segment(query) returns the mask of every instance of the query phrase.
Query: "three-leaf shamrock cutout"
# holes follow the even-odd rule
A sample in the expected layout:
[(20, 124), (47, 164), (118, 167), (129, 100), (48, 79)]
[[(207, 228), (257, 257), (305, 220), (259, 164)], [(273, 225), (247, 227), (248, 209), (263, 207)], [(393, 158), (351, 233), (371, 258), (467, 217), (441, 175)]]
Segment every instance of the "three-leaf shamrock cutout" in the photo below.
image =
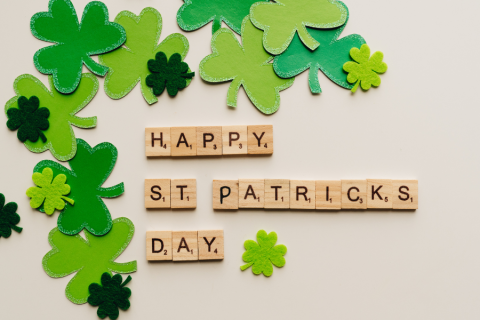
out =
[(49, 110), (45, 107), (39, 108), (40, 104), (38, 97), (33, 96), (28, 99), (22, 96), (17, 99), (18, 107), (7, 110), (7, 118), (8, 116), (7, 127), (11, 130), (18, 130), (17, 135), (18, 139), (22, 142), (29, 140), (32, 142), (36, 142), (40, 137), (43, 142), (46, 142), (47, 138), (42, 131), (47, 130), (49, 126), (48, 118), (50, 114)]
[(370, 57), (370, 49), (368, 45), (364, 44), (360, 49), (356, 48), (351, 48), (350, 54), (353, 60), (345, 63), (343, 69), (348, 72), (347, 81), (355, 84), (351, 91), (354, 93), (360, 84), (363, 90), (367, 90), (371, 88), (372, 85), (377, 87), (381, 84), (381, 80), (378, 74), (385, 73), (387, 70), (387, 64), (383, 62), (383, 53), (378, 51), (376, 52)]
[[(50, 150), (54, 157), (61, 161), (67, 161), (74, 157), (77, 149), (77, 145), (74, 133), (71, 125), (81, 128), (90, 128), (95, 127), (97, 121), (96, 117), (86, 118), (81, 118), (74, 115), (84, 108), (93, 98), (98, 90), (98, 80), (91, 74), (83, 74), (81, 83), (75, 92), (69, 95), (64, 95), (55, 90), (53, 83), (53, 78), (49, 76), (50, 87), (52, 91), (49, 91), (38, 79), (31, 75), (27, 74), (17, 77), (14, 83), (14, 88), (16, 95), (5, 104), (5, 112), (7, 116), (15, 112), (10, 110), (15, 109), (19, 109), (22, 104), (23, 97), (30, 97), (35, 96), (38, 98), (40, 107), (37, 111), (48, 107), (49, 115), (48, 119), (49, 123), (48, 129), (44, 131), (46, 141), (39, 139), (36, 141), (25, 140), (24, 145), (32, 152), (39, 153)], [(47, 113), (43, 110), (43, 114)]]
[(242, 26), (242, 42), (243, 46), (239, 43), (234, 34), (231, 30), (224, 28), (220, 29), (212, 38), (211, 44), (213, 53), (202, 60), (200, 64), (200, 74), (203, 79), (210, 82), (217, 82), (232, 81), (227, 94), (227, 106), (236, 107), (238, 92), (242, 85), (250, 100), (260, 111), (266, 114), (272, 114), (278, 110), (280, 102), (280, 98), (279, 91), (283, 90), (289, 87), (293, 84), (294, 78), (290, 79), (282, 79), (277, 76), (273, 70), (273, 66), (270, 62), (273, 58), (264, 49), (262, 45), (262, 36), (263, 32), (252, 25), (248, 16), (244, 20)]
[[(163, 52), (169, 57), (176, 53), (180, 54), (182, 59), (186, 58), (189, 48), (189, 43), (185, 36), (178, 33), (171, 34), (158, 45), (162, 29), (162, 18), (160, 14), (156, 9), (147, 7), (138, 16), (128, 11), (123, 11), (119, 13), (114, 21), (123, 26), (127, 34), (127, 39), (124, 46), (114, 51), (99, 56), (100, 63), (109, 68), (104, 85), (106, 94), (113, 99), (119, 99), (125, 96), (140, 82), (141, 91), (147, 103), (152, 104), (158, 101), (151, 88), (146, 85), (146, 78), (150, 73), (147, 65), (148, 61), (154, 57), (157, 52)], [(191, 80), (187, 78), (187, 86)]]
[(113, 226), (110, 232), (101, 237), (95, 236), (88, 232), (85, 232), (86, 240), (79, 235), (71, 236), (63, 234), (58, 228), (54, 228), (49, 234), (49, 242), (53, 249), (45, 255), (42, 261), (43, 267), (45, 271), (50, 277), (59, 278), (75, 273), (77, 274), (71, 279), (66, 288), (66, 295), (69, 300), (77, 304), (81, 304), (86, 303), (89, 296), (89, 286), (93, 283), (99, 283), (104, 272), (113, 273), (131, 273), (137, 271), (137, 262), (119, 263), (113, 261), (126, 249), (132, 238), (134, 233), (134, 225), (128, 218), (118, 218), (113, 221)]
[(38, 208), (44, 203), (43, 207), (46, 214), (52, 215), (55, 210), (63, 210), (65, 206), (65, 201), (73, 205), (74, 201), (71, 199), (64, 196), (69, 194), (71, 189), (69, 185), (65, 183), (68, 178), (63, 174), (58, 174), (54, 179), (53, 170), (47, 167), (43, 169), (42, 173), (34, 172), (32, 178), (37, 187), (32, 187), (28, 189), (26, 193), (31, 199), (30, 204), (32, 208)]
[(119, 315), (119, 308), (125, 311), (130, 307), (130, 303), (128, 299), (131, 295), (131, 290), (125, 286), (131, 280), (131, 276), (128, 276), (126, 280), (122, 283), (122, 277), (119, 273), (112, 277), (109, 273), (104, 273), (101, 278), (101, 285), (97, 283), (92, 283), (89, 287), (90, 296), (88, 298), (88, 303), (93, 306), (99, 306), (97, 313), (98, 316), (103, 319), (108, 317), (113, 320), (117, 319)]
[(247, 251), (242, 256), (243, 261), (248, 263), (245, 265), (241, 266), (241, 270), (243, 271), (252, 266), (252, 272), (258, 275), (262, 273), (267, 277), (272, 275), (273, 271), (272, 264), (278, 267), (283, 267), (285, 264), (285, 259), (283, 256), (286, 254), (287, 250), (286, 246), (282, 245), (275, 245), (277, 241), (277, 235), (274, 231), (268, 234), (263, 230), (259, 230), (257, 234), (257, 242), (250, 240), (245, 241), (244, 246)]
[(53, 170), (54, 175), (62, 174), (66, 176), (71, 189), (69, 196), (76, 203), (73, 206), (67, 205), (60, 214), (57, 223), (59, 230), (66, 234), (73, 235), (79, 233), (84, 228), (94, 235), (100, 236), (106, 234), (112, 228), (112, 219), (109, 210), (101, 198), (110, 198), (120, 196), (124, 191), (124, 187), (123, 183), (107, 188), (102, 187), (113, 169), (117, 159), (117, 150), (115, 146), (106, 142), (100, 144), (92, 148), (85, 141), (77, 139), (78, 147), (76, 156), (69, 162), (70, 170), (56, 162), (49, 160), (45, 160), (38, 163), (34, 168), (34, 172), (42, 172), (46, 168)]
[(16, 203), (12, 202), (5, 204), (5, 199), (4, 195), (0, 193), (0, 237), (9, 238), (13, 230), (19, 233), (23, 230), (23, 228), (16, 226), (20, 221), (20, 216), (16, 212), (18, 207)]
[(37, 69), (43, 74), (53, 74), (54, 84), (58, 91), (66, 94), (75, 91), (81, 80), (81, 73), (83, 64), (96, 75), (104, 76), (109, 69), (94, 61), (90, 56), (108, 52), (117, 48), (125, 42), (126, 38), (125, 30), (119, 24), (109, 21), (108, 9), (102, 2), (94, 1), (88, 3), (84, 10), (80, 24), (75, 10), (70, 0), (50, 0), (47, 12), (39, 12), (31, 18), (31, 30), (33, 35), (40, 40), (56, 43), (54, 45), (40, 49), (34, 54), (34, 62)]

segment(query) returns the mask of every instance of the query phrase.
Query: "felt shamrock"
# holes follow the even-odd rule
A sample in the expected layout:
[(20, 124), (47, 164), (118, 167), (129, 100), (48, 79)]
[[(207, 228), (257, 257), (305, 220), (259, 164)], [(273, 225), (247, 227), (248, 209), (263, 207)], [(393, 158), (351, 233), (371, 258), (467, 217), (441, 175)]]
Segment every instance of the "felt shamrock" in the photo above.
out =
[[(14, 88), (16, 95), (5, 104), (5, 111), (7, 116), (15, 112), (10, 110), (15, 109), (19, 109), (22, 102), (22, 96), (28, 97), (37, 96), (40, 103), (40, 107), (37, 112), (45, 107), (48, 107), (49, 113), (48, 121), (49, 125), (44, 134), (48, 137), (47, 141), (38, 140), (34, 142), (28, 140), (24, 142), (27, 149), (36, 153), (40, 153), (50, 149), (53, 156), (61, 161), (67, 161), (74, 157), (77, 149), (77, 145), (74, 133), (71, 125), (81, 128), (91, 128), (96, 126), (97, 117), (85, 118), (81, 118), (74, 115), (84, 108), (93, 98), (98, 90), (98, 80), (91, 74), (83, 74), (81, 83), (75, 92), (69, 95), (64, 95), (55, 90), (53, 83), (53, 78), (49, 75), (49, 80), (52, 91), (49, 91), (38, 79), (31, 75), (26, 74), (18, 77), (14, 83)], [(47, 114), (43, 110), (42, 114)]]
[(32, 34), (40, 40), (56, 43), (54, 45), (40, 49), (34, 54), (34, 64), (41, 73), (48, 74), (53, 74), (54, 84), (58, 91), (65, 94), (73, 92), (78, 86), (81, 79), (82, 66), (84, 63), (90, 71), (103, 77), (109, 69), (95, 62), (90, 56), (107, 52), (115, 49), (122, 45), (126, 39), (125, 30), (119, 24), (109, 21), (108, 9), (102, 2), (94, 1), (88, 3), (84, 10), (80, 24), (75, 10), (70, 0), (50, 0), (47, 12), (39, 12), (32, 17), (30, 25)]
[(370, 57), (370, 50), (369, 45), (363, 44), (360, 49), (356, 48), (352, 48), (350, 51), (350, 55), (355, 62), (351, 61), (345, 63), (343, 67), (344, 71), (348, 72), (347, 81), (356, 85), (351, 90), (354, 94), (360, 83), (363, 90), (367, 90), (371, 88), (372, 85), (378, 87), (381, 83), (381, 78), (377, 75), (387, 72), (387, 64), (383, 62), (383, 53), (378, 51), (376, 52)]
[(38, 163), (33, 170), (35, 172), (42, 172), (46, 168), (51, 168), (55, 175), (62, 174), (66, 176), (72, 190), (69, 196), (75, 202), (75, 206), (66, 206), (59, 216), (57, 223), (59, 230), (66, 234), (73, 235), (79, 233), (84, 228), (94, 235), (101, 236), (108, 232), (112, 226), (112, 221), (110, 213), (107, 207), (101, 198), (110, 198), (120, 196), (124, 191), (124, 184), (120, 183), (112, 187), (104, 188), (102, 186), (107, 179), (114, 167), (117, 159), (117, 150), (115, 146), (107, 142), (102, 143), (92, 148), (83, 140), (77, 138), (78, 148), (77, 153), (75, 157), (69, 161), (70, 170), (56, 162), (49, 160), (45, 160)]
[(252, 5), (250, 9), (250, 17), (252, 22), (256, 27), (265, 31), (263, 38), (263, 44), (266, 50), (272, 54), (279, 54), (286, 50), (293, 38), (297, 31), (301, 41), (311, 50), (314, 50), (321, 44), (312, 37), (306, 27), (315, 28), (324, 28), (328, 29), (340, 26), (344, 24), (347, 18), (347, 13), (344, 7), (336, 0), (275, 0), (275, 2), (258, 2)]
[(11, 234), (12, 230), (13, 230), (19, 233), (24, 229), (15, 225), (20, 222), (20, 216), (16, 212), (18, 207), (16, 203), (12, 202), (5, 204), (5, 199), (4, 195), (0, 193), (0, 237), (8, 238)]
[(113, 261), (126, 249), (132, 238), (134, 233), (134, 225), (128, 218), (118, 218), (113, 221), (113, 226), (110, 232), (101, 237), (97, 237), (86, 231), (85, 234), (85, 239), (79, 235), (71, 236), (63, 234), (58, 228), (54, 228), (49, 234), (48, 240), (52, 248), (43, 258), (42, 263), (44, 270), (50, 277), (59, 278), (67, 276), (73, 273), (77, 273), (70, 281), (67, 286), (65, 292), (68, 299), (74, 303), (79, 304), (86, 303), (89, 296), (89, 286), (93, 283), (98, 283), (105, 272), (112, 273), (131, 273), (137, 271), (137, 262), (133, 261), (126, 263), (118, 263)]
[(242, 256), (243, 261), (248, 263), (245, 265), (241, 266), (241, 270), (243, 271), (252, 266), (253, 273), (258, 275), (262, 273), (267, 277), (272, 275), (273, 271), (272, 264), (278, 267), (283, 267), (285, 264), (285, 260), (283, 256), (286, 254), (287, 250), (286, 246), (282, 245), (275, 245), (277, 241), (277, 235), (274, 231), (268, 234), (263, 230), (259, 230), (257, 234), (257, 242), (250, 240), (245, 241), (244, 246), (247, 251)]
[(163, 93), (166, 86), (169, 96), (175, 96), (178, 92), (179, 89), (184, 89), (187, 85), (187, 79), (191, 79), (194, 75), (194, 72), (188, 72), (189, 68), (187, 63), (183, 62), (180, 54), (174, 53), (167, 62), (167, 57), (164, 52), (158, 52), (155, 57), (155, 60), (152, 59), (148, 61), (148, 68), (152, 74), (148, 75), (146, 79), (146, 83), (148, 86), (153, 88), (153, 93), (158, 96)]
[(28, 99), (22, 96), (17, 99), (18, 107), (7, 110), (7, 116), (9, 119), (7, 122), (7, 127), (11, 130), (18, 130), (17, 135), (18, 139), (22, 142), (24, 142), (28, 139), (32, 142), (37, 142), (39, 137), (45, 143), (47, 139), (42, 130), (47, 130), (49, 126), (48, 118), (50, 114), (48, 109), (44, 107), (39, 108), (40, 103), (38, 97), (33, 96)]
[(32, 178), (34, 182), (38, 187), (32, 187), (28, 189), (26, 195), (31, 198), (30, 202), (31, 208), (38, 208), (44, 203), (43, 207), (46, 214), (52, 215), (55, 210), (63, 210), (65, 206), (65, 200), (72, 205), (75, 204), (73, 200), (64, 196), (70, 193), (70, 185), (65, 184), (67, 177), (63, 174), (58, 174), (54, 179), (53, 170), (47, 167), (43, 169), (42, 173), (34, 172)]
[[(147, 7), (138, 16), (128, 11), (121, 11), (114, 20), (124, 27), (128, 36), (124, 46), (114, 51), (99, 56), (99, 62), (109, 68), (104, 87), (107, 95), (113, 99), (119, 99), (125, 96), (140, 82), (141, 91), (147, 103), (152, 104), (158, 101), (151, 89), (146, 83), (146, 78), (150, 73), (147, 64), (148, 60), (155, 56), (156, 53), (162, 51), (169, 57), (176, 52), (181, 55), (182, 59), (186, 58), (189, 48), (189, 43), (185, 36), (178, 33), (171, 34), (159, 44), (158, 43), (162, 29), (162, 18), (160, 14), (156, 9)], [(187, 85), (192, 81), (187, 78)]]
[[(318, 71), (319, 69), (331, 80), (338, 85), (350, 89), (354, 86), (350, 84), (346, 81), (347, 75), (343, 70), (343, 64), (351, 59), (349, 52), (352, 47), (359, 47), (366, 42), (360, 35), (355, 34), (339, 39), (338, 38), (347, 24), (346, 23), (340, 27), (331, 29), (310, 29), (309, 32), (321, 45), (313, 51), (304, 46), (299, 37), (295, 35), (290, 45), (285, 52), (280, 55), (275, 57), (274, 64), (274, 69), (278, 76), (285, 78), (289, 78), (295, 76), (309, 68), (309, 85), (312, 93), (321, 93), (320, 83), (318, 77)], [(347, 22), (348, 20), (348, 9), (343, 3), (339, 1), (344, 7), (347, 12)]]
[[(222, 20), (233, 30), (240, 35), (242, 21), (249, 13), (250, 8), (253, 3), (257, 2), (257, 0), (232, 0), (228, 1), (220, 0), (184, 0), (185, 2), (179, 10), (177, 14), (177, 21), (179, 26), (186, 31), (191, 31), (199, 29), (211, 21), (213, 21), (212, 28), (212, 35), (221, 28)], [(269, 0), (259, 0), (264, 2)]]
[(92, 283), (89, 287), (90, 296), (88, 298), (88, 303), (93, 306), (99, 306), (97, 313), (98, 316), (103, 319), (108, 317), (113, 320), (117, 319), (119, 315), (119, 308), (125, 311), (130, 307), (130, 303), (128, 299), (131, 295), (131, 290), (125, 286), (131, 280), (131, 276), (128, 276), (126, 280), (122, 283), (122, 277), (119, 273), (112, 277), (109, 273), (104, 273), (101, 278), (101, 285), (97, 283)]
[(268, 62), (274, 59), (263, 49), (262, 42), (262, 31), (253, 26), (248, 16), (243, 20), (242, 27), (242, 41), (243, 47), (237, 40), (233, 32), (225, 28), (220, 29), (212, 38), (211, 44), (213, 53), (202, 60), (200, 64), (200, 75), (205, 81), (216, 82), (232, 81), (227, 94), (227, 106), (236, 107), (238, 92), (242, 85), (251, 101), (262, 113), (271, 114), (278, 110), (280, 102), (280, 98), (279, 91), (283, 90), (289, 87), (293, 84), (294, 78), (290, 79), (281, 79), (275, 74), (272, 64)]

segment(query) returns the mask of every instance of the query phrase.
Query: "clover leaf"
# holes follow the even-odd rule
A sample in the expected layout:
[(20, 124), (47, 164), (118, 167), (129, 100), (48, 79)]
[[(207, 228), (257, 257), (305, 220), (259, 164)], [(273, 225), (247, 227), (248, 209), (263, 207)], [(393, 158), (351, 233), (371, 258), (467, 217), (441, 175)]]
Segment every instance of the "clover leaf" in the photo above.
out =
[(14, 83), (14, 88), (16, 95), (5, 104), (5, 114), (12, 114), (11, 109), (19, 109), (22, 102), (21, 96), (30, 97), (35, 96), (39, 98), (40, 107), (37, 111), (47, 106), (49, 112), (49, 127), (44, 132), (47, 142), (40, 140), (33, 142), (28, 140), (24, 142), (25, 146), (32, 152), (39, 153), (50, 150), (54, 157), (61, 161), (67, 161), (74, 157), (77, 149), (77, 145), (74, 133), (71, 125), (81, 128), (90, 128), (96, 126), (96, 117), (86, 118), (81, 118), (74, 115), (84, 108), (93, 98), (98, 90), (98, 80), (91, 74), (83, 74), (81, 83), (76, 91), (69, 95), (63, 95), (54, 89), (53, 78), (49, 75), (49, 80), (52, 91), (49, 91), (38, 79), (31, 75), (27, 74), (17, 77)]
[(109, 273), (104, 273), (101, 278), (101, 285), (97, 283), (92, 283), (89, 287), (90, 296), (88, 298), (88, 303), (93, 306), (99, 306), (97, 313), (98, 316), (103, 319), (108, 316), (113, 320), (117, 319), (119, 315), (119, 308), (125, 311), (130, 307), (130, 303), (128, 299), (131, 295), (131, 290), (125, 286), (132, 279), (130, 275), (122, 284), (122, 277), (119, 273), (112, 277)]
[(243, 261), (248, 263), (245, 265), (241, 266), (241, 270), (243, 271), (252, 266), (252, 272), (258, 275), (262, 273), (267, 277), (272, 275), (273, 271), (272, 264), (278, 267), (283, 267), (285, 264), (285, 260), (283, 256), (286, 254), (287, 250), (286, 246), (282, 245), (275, 245), (277, 241), (277, 235), (274, 231), (268, 234), (263, 230), (259, 230), (257, 233), (257, 242), (250, 240), (245, 241), (244, 246), (247, 251), (242, 256)]
[(52, 168), (54, 175), (63, 174), (66, 176), (71, 187), (71, 192), (69, 196), (75, 202), (75, 206), (67, 205), (60, 214), (57, 223), (59, 230), (66, 234), (73, 235), (79, 233), (84, 228), (94, 235), (99, 236), (106, 234), (112, 228), (112, 221), (110, 213), (107, 207), (101, 198), (110, 198), (120, 196), (124, 191), (124, 184), (120, 183), (112, 187), (104, 188), (102, 186), (109, 176), (115, 165), (117, 158), (117, 150), (115, 146), (107, 142), (102, 143), (92, 148), (83, 140), (77, 138), (78, 148), (77, 153), (75, 157), (69, 161), (70, 170), (58, 163), (50, 160), (45, 160), (38, 163), (33, 170), (35, 172), (42, 172), (46, 168)]
[[(146, 78), (150, 73), (147, 64), (148, 60), (155, 56), (156, 53), (162, 51), (169, 57), (175, 53), (179, 53), (184, 60), (189, 50), (189, 43), (185, 36), (178, 33), (171, 34), (159, 44), (158, 43), (162, 29), (162, 18), (160, 14), (156, 9), (147, 7), (138, 16), (128, 11), (122, 11), (115, 17), (115, 22), (123, 26), (127, 34), (127, 39), (124, 46), (114, 51), (99, 56), (99, 62), (103, 65), (109, 68), (104, 85), (106, 94), (113, 99), (120, 99), (127, 95), (140, 82), (141, 91), (148, 104), (152, 104), (158, 101), (151, 89), (146, 83)], [(187, 78), (187, 86), (191, 80)]]
[(0, 193), (0, 237), (8, 238), (11, 234), (12, 230), (13, 230), (19, 233), (24, 229), (15, 225), (20, 222), (20, 216), (16, 212), (18, 205), (13, 202), (7, 203), (5, 206), (5, 199), (4, 195)]
[(280, 102), (280, 98), (279, 91), (283, 90), (289, 87), (293, 84), (294, 78), (290, 79), (281, 79), (275, 74), (272, 63), (267, 63), (273, 59), (263, 48), (262, 43), (262, 31), (256, 28), (250, 21), (248, 16), (243, 20), (242, 27), (242, 42), (243, 46), (239, 43), (233, 32), (225, 28), (223, 28), (213, 35), (211, 43), (213, 53), (202, 60), (200, 64), (200, 75), (205, 81), (216, 82), (232, 81), (227, 94), (227, 105), (231, 107), (236, 107), (238, 92), (242, 85), (253, 104), (262, 112), (266, 114), (272, 114), (278, 110)]
[(50, 0), (47, 12), (39, 12), (31, 18), (31, 30), (33, 35), (40, 40), (56, 43), (54, 45), (40, 49), (34, 54), (34, 63), (38, 71), (45, 74), (53, 74), (54, 84), (58, 91), (66, 94), (75, 91), (81, 80), (82, 65), (84, 64), (93, 73), (101, 76), (105, 75), (108, 69), (94, 61), (90, 56), (105, 53), (121, 46), (126, 40), (125, 30), (119, 24), (109, 21), (108, 9), (102, 2), (94, 1), (88, 3), (84, 10), (80, 24), (76, 12), (70, 0)]
[(275, 0), (275, 2), (259, 2), (252, 5), (250, 9), (250, 17), (252, 22), (256, 27), (265, 31), (263, 38), (263, 44), (266, 50), (272, 54), (279, 54), (286, 50), (293, 38), (297, 31), (301, 41), (311, 50), (314, 50), (321, 44), (312, 37), (306, 27), (315, 28), (324, 28), (328, 29), (340, 26), (344, 24), (347, 18), (347, 13), (342, 5), (337, 0)]
[(344, 71), (348, 72), (347, 81), (356, 85), (351, 90), (354, 94), (360, 83), (363, 90), (367, 90), (371, 88), (372, 85), (378, 87), (381, 83), (381, 78), (377, 75), (387, 72), (387, 64), (383, 62), (383, 53), (378, 51), (376, 52), (370, 57), (370, 49), (368, 45), (364, 44), (360, 49), (356, 48), (353, 48), (349, 51), (353, 61), (346, 62), (343, 67)]
[(7, 127), (11, 130), (18, 130), (17, 135), (18, 138), (21, 142), (25, 142), (28, 138), (31, 142), (37, 142), (39, 137), (45, 143), (47, 139), (42, 131), (47, 130), (49, 126), (48, 118), (50, 114), (48, 109), (44, 107), (39, 108), (40, 103), (38, 97), (33, 96), (28, 99), (22, 96), (17, 99), (18, 105), (18, 109), (14, 108), (7, 110), (7, 116), (9, 119), (7, 122)]

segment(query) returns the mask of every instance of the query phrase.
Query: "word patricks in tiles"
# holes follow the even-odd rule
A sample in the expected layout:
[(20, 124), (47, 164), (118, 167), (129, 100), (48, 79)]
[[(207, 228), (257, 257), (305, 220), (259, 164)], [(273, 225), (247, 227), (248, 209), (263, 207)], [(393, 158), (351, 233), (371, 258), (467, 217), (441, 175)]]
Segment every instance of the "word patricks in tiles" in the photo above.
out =
[(342, 206), (341, 190), (342, 184), (340, 180), (316, 180), (316, 210), (341, 210)]
[(367, 180), (342, 180), (342, 209), (367, 209)]
[(290, 180), (286, 179), (265, 179), (265, 209), (290, 209)]
[(265, 184), (264, 179), (239, 179), (239, 208), (264, 208), (265, 201), (264, 192)]
[(393, 188), (393, 209), (413, 210), (418, 209), (418, 180), (392, 180)]
[(382, 179), (367, 179), (367, 209), (393, 209), (393, 203), (392, 190), (393, 192), (392, 180)]
[(297, 209), (314, 210), (316, 206), (315, 197), (315, 185), (316, 187), (315, 181), (311, 180), (290, 180), (290, 209)]
[(239, 208), (239, 200), (238, 196), (239, 188), (239, 184), (238, 180), (213, 180), (213, 209), (222, 209), (235, 210)]

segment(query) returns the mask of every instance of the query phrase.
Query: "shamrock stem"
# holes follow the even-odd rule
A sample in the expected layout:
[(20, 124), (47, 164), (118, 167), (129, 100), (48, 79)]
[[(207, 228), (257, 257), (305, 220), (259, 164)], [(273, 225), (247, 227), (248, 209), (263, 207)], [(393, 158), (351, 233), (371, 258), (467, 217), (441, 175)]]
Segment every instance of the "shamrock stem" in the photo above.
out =
[(45, 136), (41, 130), (37, 129), (37, 130), (42, 141), (45, 143), (47, 140), (46, 136)]
[(130, 274), (125, 281), (121, 284), (121, 287), (123, 287), (130, 282), (132, 278), (131, 278)]
[(87, 56), (83, 61), (84, 63), (90, 71), (95, 74), (101, 76), (103, 76), (108, 72), (109, 68), (102, 65), (101, 65), (95, 61), (89, 56)]
[(195, 74), (195, 72), (190, 72), (192, 73), (181, 74), (181, 77), (188, 79), (194, 78), (193, 77)]
[(222, 20), (218, 15), (216, 15), (213, 20), (212, 30), (212, 34), (214, 34), (221, 28), (221, 24)]
[(297, 29), (297, 31), (301, 41), (311, 50), (313, 51), (314, 50), (321, 44), (311, 36), (307, 30), (305, 26), (302, 26)]
[(253, 265), (253, 262), (251, 262), (247, 264), (240, 267), (242, 271), (246, 270), (248, 268)]
[(72, 205), (74, 205), (74, 200), (71, 199), (67, 197), (63, 197), (63, 195), (61, 198), (66, 201)]
[(358, 80), (355, 84), (351, 91), (353, 92), (351, 93), (355, 93), (360, 83), (360, 80)]
[(16, 226), (12, 225), (14, 226), (11, 226), (11, 229), (19, 233), (21, 233), (23, 229), (23, 228)]
[(234, 78), (228, 90), (227, 97), (227, 106), (232, 107), (236, 107), (237, 103), (238, 90), (239, 90), (241, 83), (240, 79)]
[(310, 66), (309, 73), (309, 83), (310, 89), (312, 93), (317, 94), (322, 92), (318, 78), (318, 73), (319, 65), (317, 64), (313, 64), (315, 65)]

